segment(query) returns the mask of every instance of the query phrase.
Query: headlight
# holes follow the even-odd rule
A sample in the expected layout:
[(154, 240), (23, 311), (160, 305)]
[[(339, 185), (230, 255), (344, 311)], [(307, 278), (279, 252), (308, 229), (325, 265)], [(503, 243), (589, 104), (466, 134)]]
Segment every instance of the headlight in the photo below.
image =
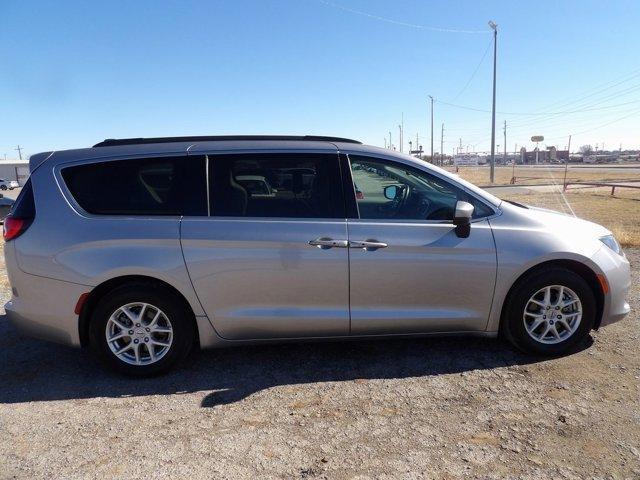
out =
[(624, 255), (623, 254), (620, 244), (617, 241), (613, 235), (607, 235), (600, 238), (600, 241), (603, 243), (610, 249), (616, 253), (620, 255)]

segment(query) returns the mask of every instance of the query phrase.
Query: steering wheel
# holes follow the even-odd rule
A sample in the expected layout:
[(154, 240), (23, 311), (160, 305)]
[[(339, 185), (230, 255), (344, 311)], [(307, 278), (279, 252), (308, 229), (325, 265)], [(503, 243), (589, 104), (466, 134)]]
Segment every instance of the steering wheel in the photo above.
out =
[(409, 185), (399, 185), (400, 190), (392, 202), (391, 207), (392, 211), (394, 212), (393, 217), (397, 217), (401, 215), (408, 200), (410, 196), (411, 190)]

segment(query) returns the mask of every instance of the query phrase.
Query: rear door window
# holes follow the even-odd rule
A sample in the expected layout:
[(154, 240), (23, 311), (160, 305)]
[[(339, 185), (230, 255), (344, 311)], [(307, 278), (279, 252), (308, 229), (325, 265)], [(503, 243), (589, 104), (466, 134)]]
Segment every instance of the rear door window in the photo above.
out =
[(212, 216), (291, 218), (344, 218), (344, 205), (337, 154), (275, 153), (273, 154), (247, 154), (209, 155), (210, 212)]
[(88, 213), (107, 215), (207, 215), (206, 193), (205, 156), (184, 156), (117, 160), (79, 165), (63, 168), (62, 176), (69, 190), (79, 205)]

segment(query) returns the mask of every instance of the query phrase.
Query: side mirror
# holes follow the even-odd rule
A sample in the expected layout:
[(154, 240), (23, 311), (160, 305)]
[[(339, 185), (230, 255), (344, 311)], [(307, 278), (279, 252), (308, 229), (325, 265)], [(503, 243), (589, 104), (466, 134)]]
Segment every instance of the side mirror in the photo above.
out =
[(457, 201), (454, 216), (453, 222), (456, 227), (456, 235), (461, 238), (467, 238), (470, 233), (470, 226), (472, 217), (474, 210), (474, 206), (468, 202), (462, 201)]
[(400, 191), (400, 187), (397, 185), (390, 185), (386, 187), (385, 187), (383, 191), (384, 195), (385, 198), (389, 200), (393, 200), (396, 198)]

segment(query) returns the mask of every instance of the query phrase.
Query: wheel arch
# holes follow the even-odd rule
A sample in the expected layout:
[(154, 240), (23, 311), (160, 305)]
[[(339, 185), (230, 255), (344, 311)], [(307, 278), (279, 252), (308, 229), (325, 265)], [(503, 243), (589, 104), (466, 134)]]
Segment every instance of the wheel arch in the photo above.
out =
[(594, 325), (594, 329), (598, 329), (601, 323), (604, 309), (605, 299), (605, 294), (603, 290), (597, 274), (591, 267), (577, 260), (565, 259), (553, 259), (534, 265), (522, 273), (513, 283), (503, 301), (500, 314), (500, 330), (502, 330), (503, 322), (508, 304), (511, 296), (516, 289), (529, 276), (539, 271), (547, 269), (551, 267), (559, 267), (564, 268), (575, 273), (585, 280), (593, 292), (596, 303), (596, 316)]
[(80, 343), (83, 348), (89, 346), (89, 324), (92, 315), (101, 298), (115, 289), (128, 284), (140, 284), (149, 285), (167, 290), (174, 294), (182, 302), (185, 309), (192, 324), (195, 334), (194, 341), (199, 348), (199, 330), (194, 311), (186, 298), (177, 288), (166, 282), (153, 277), (142, 275), (125, 275), (106, 280), (93, 288), (89, 293), (83, 305), (78, 318), (78, 323)]

